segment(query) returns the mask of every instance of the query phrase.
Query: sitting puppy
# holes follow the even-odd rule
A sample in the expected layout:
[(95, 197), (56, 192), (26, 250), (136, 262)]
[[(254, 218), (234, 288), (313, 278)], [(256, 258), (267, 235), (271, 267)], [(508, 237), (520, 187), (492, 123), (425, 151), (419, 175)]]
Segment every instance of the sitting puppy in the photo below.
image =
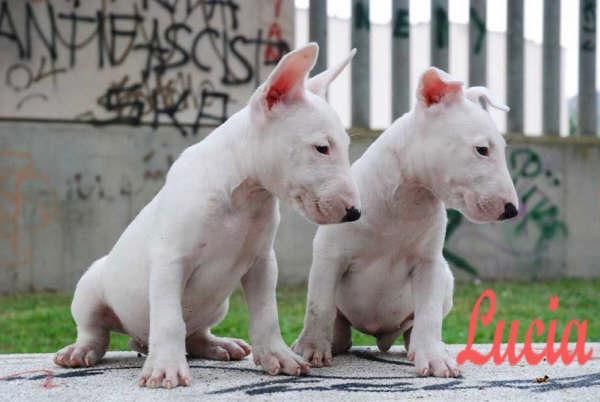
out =
[(226, 315), (229, 295), (241, 281), (250, 312), (250, 334), (255, 362), (271, 374), (283, 373), (297, 375), (308, 370), (309, 364), (292, 352), (282, 339), (278, 322), (275, 291), (277, 272), (273, 243), (279, 220), (278, 197), (291, 204), (309, 219), (319, 224), (337, 223), (359, 219), (360, 200), (351, 175), (348, 153), (349, 139), (339, 118), (323, 97), (327, 87), (351, 60), (353, 53), (338, 66), (306, 81), (317, 57), (318, 45), (310, 44), (284, 56), (263, 85), (258, 88), (247, 105), (202, 141), (186, 149), (170, 169), (163, 187), (127, 228), (109, 253), (92, 264), (77, 285), (72, 305), (72, 313), (77, 325), (77, 341), (57, 352), (54, 361), (59, 365), (69, 367), (94, 365), (106, 353), (110, 330), (130, 334), (135, 350), (149, 349), (139, 382), (140, 386), (169, 388), (190, 383), (190, 374), (186, 356), (225, 360), (240, 360), (250, 353), (250, 347), (241, 340), (215, 337), (209, 330)]
[(414, 360), (418, 376), (458, 376), (457, 364), (448, 355), (441, 338), (442, 320), (452, 306), (453, 276), (442, 254), (447, 219), (446, 208), (456, 209), (475, 222), (490, 222), (517, 216), (517, 195), (507, 168), (505, 158), (505, 142), (486, 110), (489, 105), (507, 111), (507, 106), (495, 105), (486, 88), (474, 87), (463, 91), (462, 83), (451, 80), (447, 74), (432, 67), (421, 76), (415, 108), (394, 122), (352, 166), (352, 174), (359, 188), (364, 214), (359, 222), (319, 228), (313, 243), (313, 255), (304, 328), (293, 349), (315, 366), (330, 365), (333, 354), (345, 351), (351, 346), (351, 327), (376, 337), (379, 349), (386, 352), (398, 336), (413, 328), (405, 337), (409, 359)]

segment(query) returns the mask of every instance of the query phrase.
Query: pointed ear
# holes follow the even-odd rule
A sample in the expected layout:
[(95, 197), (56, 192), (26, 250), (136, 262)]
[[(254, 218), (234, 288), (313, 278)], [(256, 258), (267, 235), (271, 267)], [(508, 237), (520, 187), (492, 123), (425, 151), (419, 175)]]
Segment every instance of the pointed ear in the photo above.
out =
[(489, 106), (490, 106), (502, 111), (507, 112), (511, 109), (508, 106), (496, 101), (492, 95), (488, 88), (481, 86), (469, 87), (465, 92), (465, 96), (470, 100), (474, 102), (479, 104), (484, 110), (488, 110)]
[(463, 82), (455, 80), (443, 71), (434, 67), (431, 67), (422, 74), (417, 91), (417, 98), (420, 103), (427, 107), (444, 102), (450, 101), (455, 99), (462, 94)]
[(325, 97), (329, 86), (345, 68), (351, 61), (356, 53), (356, 49), (354, 48), (347, 57), (335, 66), (326, 70), (315, 76), (309, 79), (307, 83), (307, 89), (312, 92), (322, 97)]
[(253, 102), (258, 102), (263, 106), (263, 110), (270, 110), (276, 105), (282, 103), (288, 103), (301, 98), (305, 89), (304, 85), (307, 76), (315, 64), (318, 53), (318, 45), (315, 43), (310, 43), (287, 54), (282, 58), (266, 80), (256, 91), (253, 97)]

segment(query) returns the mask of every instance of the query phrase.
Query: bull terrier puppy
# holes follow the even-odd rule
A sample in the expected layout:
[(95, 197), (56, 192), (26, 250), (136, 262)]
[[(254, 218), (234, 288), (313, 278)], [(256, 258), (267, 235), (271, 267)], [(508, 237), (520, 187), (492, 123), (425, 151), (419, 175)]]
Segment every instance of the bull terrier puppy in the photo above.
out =
[(63, 367), (93, 366), (106, 353), (110, 330), (131, 335), (134, 350), (149, 350), (139, 381), (140, 386), (169, 388), (190, 383), (190, 370), (185, 356), (224, 360), (240, 360), (250, 353), (250, 347), (243, 340), (215, 337), (209, 329), (222, 320), (228, 309), (228, 297), (241, 281), (250, 313), (250, 335), (255, 363), (271, 374), (284, 373), (296, 376), (307, 371), (310, 365), (291, 351), (282, 339), (277, 317), (276, 294), (277, 267), (273, 244), (279, 220), (278, 198), (292, 205), (309, 220), (321, 225), (358, 219), (360, 204), (357, 188), (351, 177), (348, 153), (349, 138), (339, 118), (323, 97), (327, 87), (351, 60), (353, 53), (338, 66), (306, 80), (319, 51), (317, 44), (308, 44), (282, 58), (264, 84), (256, 90), (248, 104), (202, 141), (186, 149), (172, 166), (162, 188), (129, 225), (108, 254), (93, 263), (78, 283), (71, 306), (78, 333), (76, 343), (57, 352), (54, 361)]
[(473, 222), (490, 222), (514, 217), (517, 213), (518, 198), (505, 162), (505, 142), (486, 109), (490, 106), (505, 110), (509, 108), (494, 103), (486, 87), (472, 87), (463, 92), (462, 83), (453, 80), (441, 70), (430, 68), (421, 76), (415, 108), (394, 122), (366, 151), (352, 166), (352, 175), (359, 189), (364, 214), (359, 222), (319, 228), (313, 241), (313, 261), (310, 274), (307, 306), (303, 331), (293, 346), (294, 351), (318, 367), (331, 364), (332, 355), (346, 351), (351, 345), (351, 327), (376, 337), (379, 349), (386, 352), (398, 336), (413, 328), (405, 336), (409, 359), (414, 361), (419, 376), (458, 376), (459, 371), (454, 360), (450, 358), (441, 339), (442, 320), (452, 306), (453, 276), (442, 254), (447, 221), (446, 208), (457, 209)]

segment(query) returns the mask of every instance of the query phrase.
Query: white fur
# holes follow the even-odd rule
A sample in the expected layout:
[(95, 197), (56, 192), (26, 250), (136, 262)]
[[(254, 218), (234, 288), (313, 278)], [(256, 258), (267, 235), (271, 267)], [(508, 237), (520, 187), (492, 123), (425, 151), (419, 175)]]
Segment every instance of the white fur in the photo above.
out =
[[(350, 326), (375, 336), (380, 349), (386, 351), (400, 335), (410, 336), (409, 358), (413, 359), (419, 375), (456, 376), (459, 372), (454, 360), (449, 357), (441, 340), (442, 320), (452, 306), (453, 276), (442, 254), (446, 225), (446, 207), (457, 209), (474, 222), (495, 221), (503, 214), (506, 202), (518, 205), (516, 193), (505, 162), (505, 142), (478, 98), (493, 106), (489, 92), (477, 88), (463, 92), (461, 83), (451, 80), (444, 72), (431, 68), (422, 76), (417, 96), (418, 100), (415, 108), (394, 122), (352, 166), (352, 174), (359, 188), (364, 216), (357, 222), (319, 228), (313, 243), (313, 262), (310, 273), (308, 299), (304, 328), (293, 349), (316, 367), (331, 364), (332, 354), (342, 352), (351, 346)], [(477, 153), (476, 147), (489, 147), (489, 156), (485, 157)]]
[[(279, 221), (278, 198), (292, 204), (309, 219), (320, 224), (341, 222), (349, 207), (360, 208), (357, 190), (351, 178), (348, 156), (349, 138), (333, 109), (319, 96), (351, 58), (346, 59), (333, 72), (307, 84), (315, 93), (305, 90), (305, 80), (315, 61), (318, 49), (317, 44), (310, 44), (285, 56), (262, 86), (257, 89), (248, 105), (199, 143), (186, 149), (170, 169), (163, 188), (126, 229), (110, 252), (92, 265), (78, 283), (72, 306), (78, 332), (77, 343), (58, 351), (55, 363), (65, 366), (93, 365), (105, 354), (110, 330), (131, 335), (133, 349), (148, 352), (139, 385), (168, 388), (191, 383), (186, 355), (224, 360), (243, 359), (251, 350), (244, 341), (216, 337), (209, 332), (227, 313), (229, 295), (241, 281), (250, 312), (250, 334), (255, 362), (271, 374), (284, 373), (296, 375), (307, 371), (309, 365), (286, 346), (280, 335), (275, 297), (277, 269), (273, 243)], [(329, 145), (329, 156), (317, 152), (314, 145)]]

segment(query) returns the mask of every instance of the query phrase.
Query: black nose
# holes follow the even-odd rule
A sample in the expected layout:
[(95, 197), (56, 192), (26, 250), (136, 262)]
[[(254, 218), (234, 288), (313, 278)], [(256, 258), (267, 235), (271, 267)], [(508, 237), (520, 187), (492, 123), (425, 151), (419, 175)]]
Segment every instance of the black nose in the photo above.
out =
[(513, 203), (506, 203), (505, 206), (504, 212), (500, 215), (498, 219), (501, 220), (505, 220), (510, 219), (518, 215), (518, 211)]
[(355, 221), (359, 219), (361, 215), (361, 212), (353, 206), (354, 207), (347, 208), (346, 210), (346, 214), (343, 218), (341, 222), (351, 222)]

